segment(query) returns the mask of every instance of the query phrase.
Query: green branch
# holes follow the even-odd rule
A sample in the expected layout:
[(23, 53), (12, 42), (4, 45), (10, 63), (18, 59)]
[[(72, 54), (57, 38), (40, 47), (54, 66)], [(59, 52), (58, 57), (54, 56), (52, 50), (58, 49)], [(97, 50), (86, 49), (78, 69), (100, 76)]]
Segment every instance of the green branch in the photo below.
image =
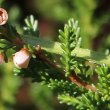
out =
[[(43, 49), (49, 52), (56, 54), (62, 55), (63, 53), (63, 51), (61, 47), (60, 48), (60, 43), (58, 42), (56, 42), (40, 38), (32, 36), (24, 35), (26, 36), (22, 35), (24, 36), (22, 37), (26, 43), (27, 43), (33, 46), (40, 45), (42, 48)], [(110, 55), (108, 55), (108, 56), (103, 53), (99, 52), (96, 52), (91, 50), (80, 48), (75, 48), (72, 53), (73, 56), (74, 54), (78, 57), (83, 58), (87, 60), (91, 61), (95, 63), (102, 64), (107, 64), (105, 65), (110, 66)]]

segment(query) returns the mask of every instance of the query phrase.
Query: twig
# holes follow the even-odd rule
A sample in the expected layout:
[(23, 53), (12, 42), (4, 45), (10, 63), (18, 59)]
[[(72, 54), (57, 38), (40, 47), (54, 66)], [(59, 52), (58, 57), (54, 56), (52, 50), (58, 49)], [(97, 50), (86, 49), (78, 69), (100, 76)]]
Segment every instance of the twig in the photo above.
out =
[[(71, 54), (72, 56), (76, 55), (76, 57), (82, 58), (97, 64), (105, 64), (110, 67), (110, 55), (105, 55), (105, 53), (98, 52), (87, 49), (80, 48), (76, 47), (72, 52)], [(45, 39), (45, 40), (39, 37), (40, 38), (32, 36), (25, 35), (22, 37), (25, 43), (28, 44), (33, 45), (31, 46), (39, 45), (43, 48), (42, 49), (50, 53), (61, 55), (63, 54), (63, 49), (62, 51), (61, 44), (58, 42), (56, 42), (48, 40)]]

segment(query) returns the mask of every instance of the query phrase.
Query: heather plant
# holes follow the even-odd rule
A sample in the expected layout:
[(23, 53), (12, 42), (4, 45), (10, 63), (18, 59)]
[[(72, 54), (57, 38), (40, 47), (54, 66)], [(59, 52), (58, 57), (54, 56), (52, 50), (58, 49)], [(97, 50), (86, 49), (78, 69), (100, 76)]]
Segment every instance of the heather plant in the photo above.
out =
[(42, 85), (46, 85), (47, 86), (56, 93), (57, 93), (58, 99), (60, 103), (66, 103), (71, 109), (76, 110), (109, 110), (110, 108), (110, 95), (109, 97), (110, 90), (110, 86), (109, 88), (110, 83), (109, 78), (110, 80), (110, 57), (109, 53), (99, 52), (94, 51), (87, 49), (81, 48), (81, 41), (83, 40), (80, 34), (80, 28), (78, 24), (78, 21), (73, 19), (74, 18), (69, 19), (67, 23), (64, 26), (64, 28), (59, 30), (59, 42), (49, 40), (41, 37), (40, 34), (39, 30), (38, 21), (31, 15), (25, 19), (25, 26), (21, 29), (23, 29), (23, 33), (22, 34), (18, 32), (16, 28), (7, 23), (7, 24), (0, 26), (0, 51), (3, 56), (1, 61), (4, 60), (4, 62), (9, 63), (10, 61), (14, 62), (13, 72), (14, 72), (13, 76), (19, 77), (30, 78), (32, 83), (38, 82)]

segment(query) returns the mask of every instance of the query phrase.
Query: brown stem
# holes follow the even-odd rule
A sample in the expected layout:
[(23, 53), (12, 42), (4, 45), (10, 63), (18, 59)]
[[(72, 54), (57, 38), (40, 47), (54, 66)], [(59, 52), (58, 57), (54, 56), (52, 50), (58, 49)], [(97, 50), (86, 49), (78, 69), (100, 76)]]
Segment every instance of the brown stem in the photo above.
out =
[[(85, 89), (90, 90), (94, 92), (96, 91), (96, 88), (80, 80), (81, 79), (77, 77), (79, 76), (74, 75), (76, 74), (72, 72), (70, 76), (68, 77), (70, 81), (74, 83), (78, 86), (81, 87), (79, 86), (83, 86)], [(40, 46), (38, 45), (36, 49), (37, 50), (36, 54), (37, 54), (39, 58), (46, 62), (54, 68), (58, 68), (57, 64), (53, 62), (50, 61), (43, 53)], [(64, 72), (61, 73), (64, 75)]]
[(76, 84), (76, 85), (80, 87), (81, 86), (82, 86), (88, 90), (92, 90), (90, 91), (96, 92), (96, 88), (82, 81), (78, 78), (78, 75), (77, 77), (75, 73), (71, 73), (71, 76), (70, 74), (69, 78), (71, 81), (72, 82)]

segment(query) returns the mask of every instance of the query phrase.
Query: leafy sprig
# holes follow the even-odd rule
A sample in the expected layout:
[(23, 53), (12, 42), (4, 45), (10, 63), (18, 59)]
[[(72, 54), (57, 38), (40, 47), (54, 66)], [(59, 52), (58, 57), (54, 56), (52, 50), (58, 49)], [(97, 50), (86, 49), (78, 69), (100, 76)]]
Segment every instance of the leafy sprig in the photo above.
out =
[(61, 42), (61, 48), (63, 49), (62, 60), (61, 60), (65, 67), (66, 74), (64, 75), (68, 76), (70, 75), (72, 70), (73, 70), (74, 67), (75, 69), (77, 62), (76, 64), (75, 55), (76, 54), (72, 55), (71, 55), (73, 50), (77, 47), (79, 47), (80, 43), (80, 39), (81, 39), (79, 35), (80, 29), (78, 26), (78, 21), (74, 21), (74, 19), (70, 19), (68, 22), (68, 24), (65, 24), (64, 29), (64, 31), (60, 30), (59, 29), (60, 36), (59, 34), (59, 38)]
[(23, 29), (24, 29), (24, 34), (28, 34), (31, 35), (38, 37), (39, 35), (38, 22), (34, 17), (35, 16), (31, 15), (29, 16), (25, 19), (25, 23), (26, 27), (25, 25)]

